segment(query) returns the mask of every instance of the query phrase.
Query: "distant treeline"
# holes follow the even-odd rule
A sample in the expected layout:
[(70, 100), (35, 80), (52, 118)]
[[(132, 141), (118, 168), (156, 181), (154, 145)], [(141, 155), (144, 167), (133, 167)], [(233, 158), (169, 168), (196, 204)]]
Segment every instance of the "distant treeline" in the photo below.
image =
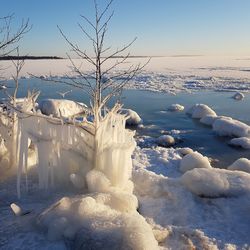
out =
[(0, 56), (0, 60), (19, 60), (17, 59), (22, 60), (35, 60), (50, 59), (63, 59), (62, 57), (54, 56)]

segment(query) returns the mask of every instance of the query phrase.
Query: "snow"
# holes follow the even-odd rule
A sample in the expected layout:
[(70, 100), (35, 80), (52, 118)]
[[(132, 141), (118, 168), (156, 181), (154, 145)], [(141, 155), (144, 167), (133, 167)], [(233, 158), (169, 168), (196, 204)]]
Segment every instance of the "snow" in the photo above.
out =
[(236, 92), (233, 96), (232, 98), (236, 100), (243, 100), (245, 96), (244, 95), (244, 94), (240, 92)]
[(176, 143), (174, 137), (173, 137), (170, 135), (164, 135), (160, 136), (158, 139), (157, 137), (157, 142), (159, 146), (169, 147), (175, 144)]
[(246, 158), (241, 158), (237, 160), (234, 163), (228, 167), (228, 170), (237, 170), (245, 172), (250, 174), (250, 160), (249, 160)]
[(128, 109), (122, 109), (121, 112), (121, 114), (123, 114), (127, 116), (126, 124), (130, 126), (136, 126), (142, 123), (142, 119), (140, 117), (134, 110)]
[(76, 115), (84, 113), (86, 113), (86, 105), (84, 104), (82, 105), (76, 102), (71, 100), (61, 99), (44, 99), (39, 103), (39, 107), (37, 107), (41, 110), (42, 114), (48, 115), (52, 115), (55, 117), (59, 117), (57, 118), (63, 117), (67, 118)]
[(170, 111), (174, 111), (172, 112), (177, 111), (183, 111), (185, 107), (179, 104), (174, 104), (170, 105), (168, 109)]
[(211, 168), (211, 166), (209, 161), (207, 157), (205, 157), (199, 153), (197, 152), (192, 152), (192, 153), (185, 155), (182, 159), (180, 163), (180, 171), (184, 173), (195, 168)]
[(237, 146), (241, 147), (245, 149), (250, 149), (250, 138), (248, 137), (241, 137), (239, 138), (234, 138), (230, 140), (229, 144), (233, 146)]
[(246, 124), (237, 120), (232, 119), (220, 118), (221, 119), (216, 119), (214, 123), (213, 124), (213, 129), (218, 135), (223, 136), (245, 137), (247, 137), (250, 133), (250, 127)]
[(211, 108), (204, 104), (196, 104), (187, 110), (187, 114), (189, 114), (193, 117), (191, 118), (200, 119), (208, 115), (212, 116), (216, 116), (215, 110), (214, 112)]

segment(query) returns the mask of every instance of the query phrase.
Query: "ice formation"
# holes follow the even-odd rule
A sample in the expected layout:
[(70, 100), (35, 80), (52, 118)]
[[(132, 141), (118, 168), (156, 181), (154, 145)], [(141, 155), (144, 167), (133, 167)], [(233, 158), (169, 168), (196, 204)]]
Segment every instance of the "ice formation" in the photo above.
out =
[(183, 111), (184, 110), (184, 106), (183, 106), (179, 104), (173, 104), (169, 106), (168, 110), (171, 111)]
[(193, 117), (191, 118), (200, 119), (208, 115), (212, 116), (216, 116), (215, 110), (214, 112), (211, 108), (204, 104), (196, 104), (187, 110), (187, 114), (189, 114)]
[(237, 160), (234, 163), (228, 167), (228, 170), (237, 170), (242, 171), (248, 173), (250, 173), (250, 160), (249, 160), (246, 158), (241, 158)]
[(192, 153), (185, 155), (182, 159), (180, 163), (180, 171), (184, 173), (195, 168), (211, 168), (210, 162), (209, 161), (207, 157), (205, 157), (201, 154), (197, 152), (192, 152)]
[(229, 141), (229, 144), (233, 146), (236, 146), (241, 147), (245, 149), (250, 149), (250, 138), (248, 137), (241, 137), (239, 138), (234, 138)]
[(244, 95), (244, 94), (240, 92), (236, 92), (232, 97), (233, 99), (238, 100), (243, 100), (245, 96)]
[(132, 126), (136, 126), (142, 123), (142, 120), (138, 114), (133, 110), (129, 109), (123, 109), (125, 108), (121, 109), (121, 113), (127, 116), (126, 124)]
[(175, 143), (175, 138), (170, 135), (164, 135), (160, 136), (158, 139), (157, 137), (157, 142), (159, 146), (169, 147), (174, 145), (176, 142)]
[(52, 115), (59, 118), (62, 117), (67, 117), (65, 118), (71, 117), (75, 115), (78, 115), (82, 113), (86, 113), (87, 109), (87, 106), (71, 100), (61, 99), (43, 99), (39, 104), (39, 108), (43, 114), (48, 115)]
[(217, 169), (197, 168), (187, 172), (182, 176), (181, 180), (184, 185), (193, 193), (200, 196), (210, 197), (237, 196), (242, 195), (250, 191), (250, 174), (238, 171), (231, 171), (223, 169)]

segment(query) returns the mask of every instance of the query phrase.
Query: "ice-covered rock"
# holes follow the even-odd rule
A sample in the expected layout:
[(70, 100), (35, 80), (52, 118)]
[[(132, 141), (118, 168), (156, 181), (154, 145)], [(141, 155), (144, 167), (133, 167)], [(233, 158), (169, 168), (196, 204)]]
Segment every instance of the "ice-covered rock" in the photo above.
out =
[(212, 126), (214, 122), (218, 119), (224, 118), (222, 119), (232, 120), (232, 118), (231, 117), (223, 116), (205, 115), (207, 116), (204, 116), (204, 117), (200, 119), (200, 122), (205, 125)]
[(233, 146), (237, 146), (241, 147), (245, 149), (250, 149), (250, 138), (248, 137), (241, 137), (239, 138), (234, 138), (229, 141), (229, 144)]
[(180, 148), (178, 149), (178, 153), (182, 155), (183, 156), (188, 155), (186, 154), (190, 154), (194, 152), (191, 148), (186, 147), (184, 148)]
[(141, 118), (138, 114), (138, 113), (133, 110), (129, 109), (121, 109), (121, 113), (126, 115), (128, 117), (126, 121), (126, 124), (130, 126), (136, 126), (142, 123), (142, 119)]
[(55, 117), (65, 117), (65, 118), (69, 117), (86, 112), (86, 105), (84, 104), (80, 104), (77, 102), (71, 100), (61, 99), (43, 99), (39, 104), (39, 108), (43, 114), (48, 115), (52, 115)]
[(181, 181), (185, 187), (189, 189), (193, 193), (197, 195), (202, 196), (214, 198), (218, 197), (237, 196), (250, 192), (250, 175), (239, 171), (231, 171), (223, 169), (217, 169), (197, 168), (187, 172), (181, 177)]
[(234, 163), (228, 167), (228, 170), (237, 170), (245, 172), (250, 173), (250, 160), (249, 160), (246, 158), (241, 158), (237, 160)]
[(169, 135), (163, 135), (158, 138), (157, 139), (157, 144), (160, 146), (169, 147), (174, 145), (175, 143), (175, 138)]
[(196, 104), (193, 106), (189, 109), (188, 108), (187, 114), (189, 114), (193, 117), (191, 118), (199, 119), (203, 118), (203, 117), (208, 115), (212, 116), (216, 116), (215, 110), (214, 112), (211, 108), (204, 104)]
[(246, 137), (250, 135), (250, 126), (249, 126), (246, 124), (237, 120), (232, 119), (220, 118), (221, 119), (216, 119), (214, 123), (213, 124), (213, 129), (218, 135), (223, 136), (229, 136), (242, 137)]
[(232, 97), (233, 99), (238, 100), (243, 100), (244, 98), (244, 94), (240, 92), (236, 92)]
[(209, 161), (207, 157), (205, 157), (201, 154), (197, 152), (193, 152), (193, 153), (188, 154), (183, 157), (180, 163), (180, 171), (184, 173), (195, 168), (211, 168), (211, 166)]
[(184, 110), (184, 106), (183, 106), (179, 104), (174, 104), (170, 105), (168, 109), (170, 111), (174, 111), (172, 112), (177, 111), (183, 111)]

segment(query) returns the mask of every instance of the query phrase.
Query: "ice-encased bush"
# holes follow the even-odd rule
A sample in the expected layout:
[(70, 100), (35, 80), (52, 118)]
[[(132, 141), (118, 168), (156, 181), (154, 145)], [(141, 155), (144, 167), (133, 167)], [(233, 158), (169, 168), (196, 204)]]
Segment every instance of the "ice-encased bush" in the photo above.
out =
[(48, 115), (52, 115), (55, 117), (59, 117), (57, 118), (63, 117), (67, 118), (78, 114), (85, 113), (86, 111), (87, 106), (83, 104), (78, 104), (80, 103), (71, 100), (61, 99), (43, 99), (39, 104), (39, 108), (43, 114)]
[(211, 198), (231, 196), (237, 196), (242, 195), (250, 191), (250, 174), (238, 171), (231, 171), (223, 169), (217, 169), (213, 168), (209, 169), (205, 168), (197, 168), (187, 172), (181, 177), (181, 181), (185, 187), (189, 189), (193, 193), (199, 196), (211, 197)]
[(204, 104), (195, 104), (195, 105), (188, 109), (186, 113), (191, 115), (193, 117), (191, 118), (199, 119), (203, 118), (203, 117), (208, 115), (212, 116), (216, 116), (216, 115), (215, 111), (211, 109), (211, 108)]
[(142, 119), (141, 118), (138, 114), (138, 113), (133, 110), (129, 109), (123, 109), (125, 108), (121, 109), (121, 114), (123, 114), (127, 116), (126, 123), (128, 125), (132, 126), (136, 126), (142, 123)]
[(158, 244), (154, 237), (152, 230), (145, 220), (136, 210), (138, 205), (136, 197), (131, 194), (121, 192), (117, 193), (102, 193), (86, 196), (81, 196), (73, 198), (64, 197), (41, 214), (37, 220), (37, 224), (46, 231), (49, 239), (53, 241), (63, 239), (67, 239), (71, 240), (73, 249), (148, 249), (158, 249)]
[(229, 141), (229, 144), (233, 146), (236, 146), (241, 147), (245, 149), (250, 149), (250, 138), (248, 137), (241, 137), (239, 138), (234, 138)]
[(246, 137), (250, 135), (250, 126), (249, 126), (246, 124), (237, 120), (224, 118), (219, 118), (221, 119), (216, 119), (214, 123), (213, 124), (213, 129), (218, 135), (223, 136)]
[(246, 158), (241, 158), (237, 160), (234, 163), (228, 167), (228, 170), (237, 170), (245, 172), (250, 173), (250, 160), (249, 160)]
[(180, 163), (180, 171), (184, 173), (191, 170), (195, 168), (212, 168), (209, 161), (207, 157), (205, 157), (201, 154), (197, 152), (193, 152), (188, 154), (183, 157)]

